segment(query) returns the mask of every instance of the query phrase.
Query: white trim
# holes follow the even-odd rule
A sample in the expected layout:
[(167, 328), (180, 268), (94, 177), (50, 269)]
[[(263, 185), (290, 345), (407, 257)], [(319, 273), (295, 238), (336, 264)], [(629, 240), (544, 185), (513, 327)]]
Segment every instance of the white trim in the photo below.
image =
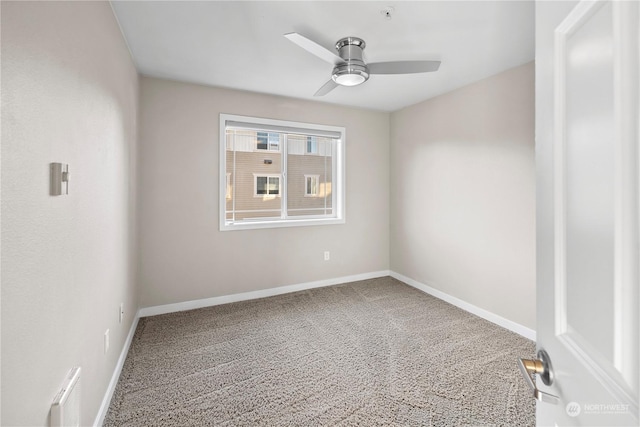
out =
[(554, 283), (553, 287), (554, 297), (554, 331), (555, 335), (565, 334), (567, 329), (566, 310), (566, 173), (566, 97), (565, 84), (567, 68), (566, 63), (566, 44), (568, 36), (572, 34), (577, 23), (570, 17), (575, 16), (576, 12), (584, 9), (585, 3), (581, 3), (554, 32), (554, 68), (553, 75), (554, 105), (553, 130), (554, 141), (553, 148), (553, 188), (554, 252)]
[[(312, 174), (305, 174), (304, 177), (304, 197), (318, 197), (319, 193), (319, 185), (320, 183), (318, 174), (310, 175)], [(307, 185), (307, 181), (308, 179), (312, 179), (312, 184), (314, 179), (316, 184), (315, 187), (315, 193), (308, 193), (307, 190), (308, 189)]]
[[(623, 375), (625, 383), (632, 385), (637, 379), (638, 371), (632, 357), (624, 357), (637, 351), (639, 343), (637, 334), (638, 276), (640, 266), (637, 248), (640, 242), (638, 238), (638, 197), (640, 190), (636, 180), (640, 171), (636, 157), (638, 136), (638, 119), (640, 111), (638, 104), (638, 75), (640, 71), (638, 60), (638, 25), (633, 23), (638, 19), (640, 10), (635, 2), (612, 2), (612, 9), (614, 24), (614, 97), (617, 101), (614, 108), (617, 132), (616, 141), (618, 145), (615, 190), (616, 207), (615, 230), (616, 276), (614, 292), (614, 367)], [(636, 385), (635, 413), (638, 414), (638, 389)]]
[(226, 228), (219, 230), (222, 231), (245, 230), (251, 229), (274, 228), (323, 225), (337, 225), (346, 223), (346, 219), (329, 218), (304, 216), (299, 219), (277, 220), (270, 219), (268, 220), (258, 220), (252, 219), (242, 220), (245, 222), (225, 226)]
[[(257, 173), (253, 173), (254, 188), (254, 192), (253, 197), (256, 198), (267, 198), (271, 199), (272, 198), (281, 197), (282, 192), (283, 193), (281, 184), (283, 180), (281, 174)], [(266, 187), (267, 194), (257, 194), (257, 179), (263, 177), (267, 178)], [(278, 178), (278, 193), (276, 194), (268, 193), (269, 189), (269, 178)], [(280, 211), (280, 209), (277, 210)]]
[(93, 425), (95, 427), (100, 427), (104, 424), (104, 419), (107, 413), (118, 381), (127, 355), (137, 327), (140, 316), (140, 310), (138, 310), (134, 318), (127, 337), (114, 370), (114, 371), (98, 412)]
[(305, 290), (330, 286), (357, 281), (389, 276), (390, 270), (383, 270), (381, 271), (359, 274), (298, 284), (241, 293), (188, 301), (177, 303), (141, 308), (139, 311), (139, 317), (145, 317), (176, 312), (189, 310), (213, 306), (242, 301), (257, 299), (289, 293)]
[(519, 334), (520, 335), (531, 340), (536, 341), (536, 331), (481, 308), (422, 283), (393, 271), (391, 271), (390, 276), (407, 284), (417, 289), (449, 303), (491, 322)]
[(469, 303), (395, 272), (388, 270), (379, 271), (316, 281), (261, 290), (188, 301), (177, 303), (141, 308), (138, 313), (138, 317), (145, 317), (195, 309), (230, 303), (262, 298), (311, 289), (376, 278), (390, 276), (408, 285), (458, 307), (464, 310), (534, 341), (536, 340), (536, 331)]

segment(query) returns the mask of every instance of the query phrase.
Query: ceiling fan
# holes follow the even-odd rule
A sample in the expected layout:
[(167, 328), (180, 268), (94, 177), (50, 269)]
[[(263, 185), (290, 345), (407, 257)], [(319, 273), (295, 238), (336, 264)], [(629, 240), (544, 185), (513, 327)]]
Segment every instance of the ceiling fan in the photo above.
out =
[(402, 61), (365, 63), (363, 59), (363, 51), (366, 45), (364, 41), (357, 37), (348, 37), (338, 40), (335, 46), (338, 55), (328, 49), (298, 33), (293, 32), (283, 35), (289, 40), (316, 56), (334, 65), (331, 77), (313, 96), (324, 96), (339, 85), (346, 86), (355, 86), (365, 82), (371, 74), (406, 74), (438, 71), (441, 61)]

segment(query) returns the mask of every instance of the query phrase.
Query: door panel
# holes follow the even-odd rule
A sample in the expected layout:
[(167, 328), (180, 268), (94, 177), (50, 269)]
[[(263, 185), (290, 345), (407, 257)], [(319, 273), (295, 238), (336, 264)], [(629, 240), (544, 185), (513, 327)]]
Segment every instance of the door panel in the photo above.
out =
[(638, 101), (639, 49), (638, 38), (639, 15), (637, 2), (583, 1), (579, 2), (538, 2), (536, 8), (536, 107), (538, 347), (547, 351), (553, 367), (553, 381), (548, 387), (538, 382), (539, 389), (560, 398), (557, 405), (539, 402), (537, 407), (538, 425), (638, 425), (638, 317), (639, 221), (638, 138), (639, 116)]
[[(564, 105), (564, 111), (559, 111), (561, 121), (557, 124), (565, 134), (563, 140), (558, 141), (558, 162), (565, 161), (558, 169), (564, 176), (564, 186), (560, 177), (557, 188), (559, 198), (564, 201), (565, 257), (559, 261), (566, 266), (564, 284), (560, 279), (555, 286), (565, 286), (566, 306), (562, 311), (567, 323), (558, 325), (561, 334), (571, 331), (593, 347), (599, 349), (608, 360), (613, 361), (613, 289), (609, 286), (614, 276), (614, 205), (613, 201), (614, 177), (613, 135), (614, 131), (613, 92), (613, 48), (611, 3), (604, 3), (590, 16), (574, 21), (556, 31), (559, 51), (558, 78), (561, 101)], [(599, 315), (584, 316), (584, 307), (590, 307), (591, 312), (599, 311)], [(604, 84), (590, 84), (596, 80)]]

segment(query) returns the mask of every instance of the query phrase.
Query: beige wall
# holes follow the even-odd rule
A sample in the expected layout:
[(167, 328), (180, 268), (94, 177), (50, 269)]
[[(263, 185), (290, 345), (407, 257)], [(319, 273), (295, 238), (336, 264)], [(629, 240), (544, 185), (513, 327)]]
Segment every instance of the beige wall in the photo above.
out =
[(534, 65), (529, 63), (460, 89), (391, 114), (391, 228), (390, 262), (392, 270), (484, 309), (535, 330), (535, 175), (534, 152)]
[[(139, 80), (107, 2), (2, 2), (2, 313), (1, 425), (47, 425), (50, 404), (71, 366), (83, 366), (82, 425), (92, 424), (137, 308), (217, 296), (390, 269), (529, 327), (535, 328), (533, 124), (533, 64), (529, 64), (415, 106), (390, 114), (266, 95), (193, 85), (145, 77)], [(220, 112), (346, 127), (346, 224), (338, 225), (218, 232), (218, 125)], [(49, 197), (48, 164), (55, 161), (70, 163), (70, 195)], [(111, 350), (103, 355), (103, 332), (110, 328)], [(125, 302), (125, 322), (118, 324), (118, 303)], [(323, 261), (323, 251), (331, 250), (331, 262)], [(140, 126), (136, 124), (140, 92)]]
[[(137, 305), (135, 282), (135, 180), (138, 77), (108, 2), (1, 2), (2, 23), (2, 341), (2, 426), (47, 426), (50, 406), (70, 368), (82, 366), (82, 404), (81, 425), (91, 425), (97, 413), (133, 319)], [(49, 162), (68, 162), (71, 175), (69, 196), (49, 196)], [(111, 349), (103, 355), (103, 333), (110, 328)], [(122, 325), (118, 321), (119, 302), (125, 302), (125, 317)]]
[[(319, 103), (142, 77), (141, 84), (140, 182), (139, 186), (141, 263), (140, 296), (142, 307), (213, 297), (389, 269), (389, 114)], [(220, 232), (218, 215), (219, 113), (235, 114), (346, 127), (346, 225), (283, 228)], [(331, 261), (323, 261), (324, 250), (331, 250)]]

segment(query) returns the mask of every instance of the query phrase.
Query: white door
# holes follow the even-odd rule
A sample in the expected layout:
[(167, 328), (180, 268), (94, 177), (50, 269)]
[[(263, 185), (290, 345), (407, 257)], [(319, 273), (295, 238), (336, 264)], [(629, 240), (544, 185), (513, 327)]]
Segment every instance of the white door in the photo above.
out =
[(640, 221), (638, 204), (640, 197), (638, 136), (639, 132), (639, 5), (637, 1), (537, 1), (536, 6), (536, 141), (537, 189), (537, 347), (547, 352), (551, 363), (551, 382), (547, 387), (538, 375), (537, 384), (539, 390), (559, 398), (555, 405), (552, 398), (537, 402), (537, 424), (543, 426), (638, 425), (639, 368), (639, 266)]

